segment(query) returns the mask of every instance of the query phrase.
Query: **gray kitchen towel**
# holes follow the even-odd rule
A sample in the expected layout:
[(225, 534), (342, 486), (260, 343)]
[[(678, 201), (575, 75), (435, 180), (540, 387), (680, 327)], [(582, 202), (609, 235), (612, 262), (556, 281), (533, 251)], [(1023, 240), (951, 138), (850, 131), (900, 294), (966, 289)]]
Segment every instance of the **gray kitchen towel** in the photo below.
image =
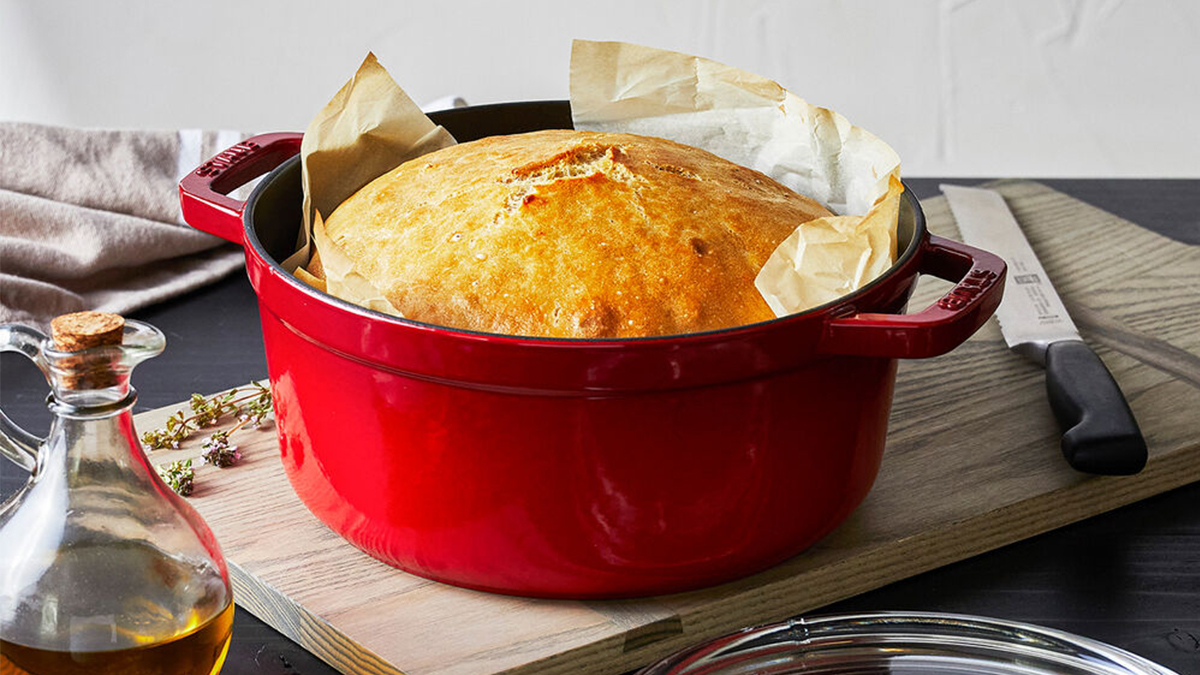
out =
[(19, 322), (45, 327), (56, 315), (88, 309), (124, 313), (210, 283), (239, 268), (243, 261), (242, 248), (191, 228), (180, 220), (177, 181), (208, 158), (244, 138), (240, 133), (192, 130), (156, 132), (83, 130), (23, 123), (0, 123), (0, 323)]

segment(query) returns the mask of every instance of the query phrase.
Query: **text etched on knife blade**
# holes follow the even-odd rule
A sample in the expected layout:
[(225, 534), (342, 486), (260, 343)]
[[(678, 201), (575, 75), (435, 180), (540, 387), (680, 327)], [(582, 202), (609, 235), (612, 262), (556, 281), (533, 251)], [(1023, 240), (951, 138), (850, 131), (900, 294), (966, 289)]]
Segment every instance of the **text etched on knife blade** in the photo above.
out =
[(1033, 309), (1039, 325), (1050, 326), (1069, 323), (1069, 319), (1064, 318), (1057, 310), (1056, 296), (1053, 290), (1047, 290), (1048, 283), (1039, 272), (1037, 263), (1024, 260), (1018, 257), (1008, 261), (1011, 271), (1006, 287), (1007, 291), (1012, 292), (1018, 289), (1024, 293), (1028, 303)]
[(1043, 287), (1038, 283), (1027, 283), (1016, 282), (1021, 289), (1036, 312), (1038, 323), (1042, 325), (1054, 325), (1062, 322), (1063, 318), (1055, 310), (1051, 301)]

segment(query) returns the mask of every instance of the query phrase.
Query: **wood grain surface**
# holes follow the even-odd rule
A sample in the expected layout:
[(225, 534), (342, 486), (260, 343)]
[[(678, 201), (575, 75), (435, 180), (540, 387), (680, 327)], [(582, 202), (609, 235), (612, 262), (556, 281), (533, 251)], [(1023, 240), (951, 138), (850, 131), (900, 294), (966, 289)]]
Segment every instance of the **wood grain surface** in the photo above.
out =
[[(304, 509), (284, 478), (272, 429), (243, 435), (244, 464), (231, 470), (200, 469), (193, 502), (215, 530), (230, 561), (238, 603), (343, 672), (433, 674), (567, 672), (622, 673), (701, 639), (744, 626), (790, 616), (1200, 479), (1200, 249), (1171, 241), (1034, 182), (997, 183), (1080, 327), (1124, 389), (1151, 447), (1148, 467), (1136, 477), (1088, 477), (1070, 471), (1058, 452), (1058, 432), (1046, 401), (1042, 369), (1007, 351), (994, 321), (950, 355), (900, 366), (884, 464), (872, 493), (847, 523), (807, 552), (766, 572), (712, 589), (644, 600), (593, 602), (530, 600), (464, 590), (406, 575), (366, 556), (324, 527)], [(958, 237), (943, 199), (923, 201), (932, 232)], [(923, 280), (911, 305), (915, 310), (938, 296), (946, 284)], [(155, 452), (152, 461), (163, 462), (200, 453), (191, 444), (178, 451)], [(173, 406), (138, 416), (140, 429), (156, 427)]]

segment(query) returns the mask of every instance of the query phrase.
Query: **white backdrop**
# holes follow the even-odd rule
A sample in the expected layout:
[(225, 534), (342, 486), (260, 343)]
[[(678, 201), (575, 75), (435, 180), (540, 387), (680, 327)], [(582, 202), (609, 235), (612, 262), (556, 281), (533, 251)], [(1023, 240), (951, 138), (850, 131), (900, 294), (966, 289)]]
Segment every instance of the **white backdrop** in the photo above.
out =
[(302, 129), (371, 49), (418, 103), (455, 93), (472, 103), (566, 97), (570, 38), (618, 39), (698, 54), (770, 76), (812, 103), (833, 108), (889, 141), (902, 155), (906, 175), (1200, 177), (1200, 3), (1192, 0), (920, 0), (906, 1), (594, 0), (394, 2), (347, 0), (320, 3), (279, 0), (136, 1), (0, 0), (0, 119), (95, 127), (150, 128), (205, 127), (254, 131)]

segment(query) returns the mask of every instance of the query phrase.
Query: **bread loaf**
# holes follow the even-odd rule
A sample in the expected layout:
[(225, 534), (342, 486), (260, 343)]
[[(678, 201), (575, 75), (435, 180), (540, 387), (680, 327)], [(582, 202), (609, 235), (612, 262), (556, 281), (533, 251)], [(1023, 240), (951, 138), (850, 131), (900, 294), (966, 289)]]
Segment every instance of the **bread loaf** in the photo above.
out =
[(324, 223), (328, 237), (406, 318), (449, 327), (512, 335), (576, 338), (615, 338), (693, 333), (758, 322), (775, 317), (754, 286), (754, 278), (776, 246), (802, 223), (831, 213), (819, 204), (788, 189), (760, 173), (722, 159), (703, 150), (661, 139), (625, 134), (554, 130), (509, 136), (495, 136), (446, 148), (409, 161), (370, 183), (340, 205)]

